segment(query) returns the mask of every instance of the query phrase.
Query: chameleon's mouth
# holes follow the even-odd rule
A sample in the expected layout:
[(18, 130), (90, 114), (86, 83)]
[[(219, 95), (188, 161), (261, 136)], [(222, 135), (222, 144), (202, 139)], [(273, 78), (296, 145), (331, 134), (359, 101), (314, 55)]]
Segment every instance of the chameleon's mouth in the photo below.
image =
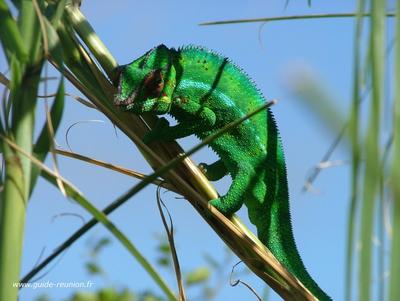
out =
[(114, 105), (118, 107), (125, 107), (135, 102), (135, 100), (137, 93), (135, 90), (131, 95), (125, 98), (122, 98), (121, 94), (117, 94), (114, 98)]

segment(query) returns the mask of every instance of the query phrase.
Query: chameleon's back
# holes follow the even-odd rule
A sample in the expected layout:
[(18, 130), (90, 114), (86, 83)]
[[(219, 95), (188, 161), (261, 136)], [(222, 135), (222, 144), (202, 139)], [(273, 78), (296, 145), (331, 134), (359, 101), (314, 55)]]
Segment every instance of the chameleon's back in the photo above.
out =
[[(199, 87), (199, 91), (207, 91), (202, 100), (206, 102), (212, 100), (212, 94), (219, 94), (215, 99), (225, 99), (225, 102), (214, 102), (211, 106), (220, 108), (224, 113), (220, 115), (225, 118), (220, 121), (226, 124), (250, 113), (260, 106), (265, 102), (264, 98), (255, 85), (243, 71), (229, 60), (209, 50), (202, 48), (189, 46), (178, 50), (180, 57), (179, 61), (183, 68), (181, 81), (177, 83), (176, 91), (178, 91), (187, 84), (192, 85), (193, 82)], [(266, 112), (261, 112), (250, 119), (256, 135), (260, 137), (262, 143), (265, 147), (266, 128), (265, 125), (266, 116)], [(234, 112), (240, 108), (241, 112)], [(191, 83), (187, 83), (189, 78)]]

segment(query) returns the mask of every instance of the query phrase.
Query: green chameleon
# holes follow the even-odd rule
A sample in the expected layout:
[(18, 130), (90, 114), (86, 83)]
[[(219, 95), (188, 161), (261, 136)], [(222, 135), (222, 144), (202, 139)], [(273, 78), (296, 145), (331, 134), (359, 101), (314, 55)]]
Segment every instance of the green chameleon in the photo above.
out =
[[(178, 124), (171, 127), (165, 118), (161, 118), (152, 131), (143, 139), (146, 143), (163, 140), (168, 141), (194, 134), (202, 140), (222, 127), (246, 115), (262, 105), (265, 99), (255, 85), (243, 71), (227, 59), (204, 48), (189, 46), (177, 50), (160, 45), (128, 65), (122, 66), (118, 93), (115, 98), (115, 104), (125, 110), (137, 114), (150, 113), (171, 115), (177, 120)], [(291, 228), (287, 179), (284, 155), (277, 127), (270, 110), (264, 110), (213, 141), (210, 146), (221, 159), (212, 164), (200, 164), (209, 180), (218, 180), (228, 174), (232, 177), (232, 183), (227, 193), (211, 202), (219, 211), (228, 216), (239, 210), (243, 203), (247, 206), (250, 221), (256, 226), (259, 238), (271, 251), (278, 260), (292, 273), (320, 300), (332, 300), (318, 286), (306, 270), (298, 253)]]

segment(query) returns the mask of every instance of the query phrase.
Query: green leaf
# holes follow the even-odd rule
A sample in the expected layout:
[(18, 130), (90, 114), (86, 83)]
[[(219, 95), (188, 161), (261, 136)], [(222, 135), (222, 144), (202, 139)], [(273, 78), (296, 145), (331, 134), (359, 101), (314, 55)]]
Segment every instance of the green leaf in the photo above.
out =
[(99, 301), (97, 294), (88, 292), (78, 292), (69, 300), (72, 301)]
[(10, 119), (11, 108), (18, 105), (17, 100), (18, 102), (18, 95), (20, 91), (21, 93), (21, 88), (20, 90), (22, 79), (23, 69), (22, 65), (14, 55), (11, 60), (11, 72), (10, 87), (9, 85), (10, 92), (8, 101), (5, 105), (4, 111), (5, 119), (6, 123), (4, 128), (9, 129), (12, 127), (9, 123)]
[(166, 267), (171, 265), (171, 261), (170, 257), (161, 257), (157, 259), (157, 263), (161, 266)]
[(128, 290), (126, 289), (122, 291), (117, 297), (116, 301), (132, 301), (136, 300), (135, 295), (131, 292)]
[(380, 149), (379, 144), (380, 140), (381, 116), (381, 109), (384, 96), (383, 90), (385, 55), (385, 7), (386, 1), (373, 0), (371, 4), (371, 10), (370, 37), (369, 39), (371, 51), (371, 62), (372, 98), (370, 103), (368, 128), (364, 145), (365, 151), (365, 174), (363, 186), (363, 202), (361, 210), (361, 227), (360, 231), (362, 248), (360, 253), (359, 272), (359, 288), (360, 300), (370, 300), (372, 289), (373, 254), (372, 247), (373, 228), (375, 217), (377, 196), (379, 184), (382, 172), (380, 158)]
[(98, 61), (108, 76), (112, 79), (118, 66), (118, 64), (114, 57), (111, 54), (100, 38), (99, 38), (89, 22), (87, 20), (78, 7), (74, 6), (68, 6), (66, 9), (66, 13), (67, 19), (69, 23), (74, 29), (81, 39), (90, 50), (93, 55)]
[[(2, 97), (3, 113), (5, 115), (1, 116), (0, 117), (0, 133), (3, 135), (7, 134), (6, 133), (7, 121), (8, 117), (7, 119), (8, 114), (7, 113), (7, 109), (9, 97), (7, 97), (6, 89), (5, 89), (3, 94)], [(2, 145), (3, 141), (0, 141), (0, 152), (2, 152)], [(1, 120), (2, 119), (4, 120)]]
[(200, 267), (192, 271), (186, 276), (186, 280), (185, 281), (187, 285), (193, 285), (198, 284), (204, 282), (208, 280), (210, 276), (210, 272), (208, 268), (206, 267)]
[[(59, 127), (63, 113), (64, 107), (64, 100), (65, 96), (64, 85), (64, 81), (65, 80), (61, 79), (59, 84), (55, 98), (50, 111), (51, 121), (54, 132), (55, 135)], [(38, 159), (42, 162), (44, 161), (49, 151), (51, 146), (53, 137), (50, 137), (48, 129), (46, 122), (43, 126), (36, 143), (35, 143), (33, 151)], [(30, 194), (34, 190), (35, 184), (40, 173), (40, 169), (37, 165), (33, 165), (31, 173), (31, 189)]]
[(361, 152), (360, 143), (360, 94), (363, 78), (364, 78), (361, 66), (361, 52), (363, 25), (363, 21), (362, 14), (364, 13), (366, 0), (357, 0), (357, 17), (355, 27), (353, 61), (353, 97), (350, 109), (349, 134), (352, 147), (351, 195), (347, 221), (347, 240), (345, 265), (346, 269), (345, 276), (345, 300), (351, 300), (351, 296), (353, 285), (353, 269), (355, 240), (356, 218), (358, 211), (359, 201), (360, 165)]
[(48, 41), (49, 53), (54, 61), (62, 68), (63, 64), (63, 51), (62, 49), (60, 40), (56, 30), (53, 26), (51, 22), (50, 24), (49, 19), (43, 18), (46, 31), (46, 33)]
[(160, 236), (162, 237), (158, 237), (159, 241), (158, 245), (157, 246), (157, 251), (159, 252), (159, 256), (157, 259), (157, 264), (164, 267), (168, 267), (171, 266), (171, 248), (169, 244), (166, 240), (165, 236)]
[(111, 240), (109, 238), (105, 237), (104, 237), (98, 241), (94, 246), (91, 252), (93, 255), (97, 255), (103, 248), (111, 243)]
[[(64, 81), (65, 80), (61, 79), (50, 111), (51, 121), (53, 128), (55, 134), (61, 122), (62, 117), (64, 108), (65, 93), (64, 86)], [(50, 149), (50, 147), (53, 137), (50, 137), (48, 131), (47, 124), (44, 124), (38, 138), (34, 148), (34, 152), (38, 158), (42, 161), (46, 158), (45, 157)]]
[(315, 116), (320, 118), (322, 122), (328, 125), (329, 129), (333, 130), (335, 134), (339, 132), (345, 122), (342, 113), (337, 108), (337, 102), (330, 92), (329, 92), (319, 80), (317, 75), (306, 69), (304, 70), (300, 70), (294, 74), (293, 78), (289, 82), (291, 92), (306, 104), (309, 108), (317, 113)]
[(68, 0), (61, 0), (54, 3), (50, 3), (47, 7), (45, 12), (46, 18), (50, 21), (53, 26), (57, 27), (64, 14), (65, 8), (67, 1)]
[(91, 292), (79, 292), (75, 294), (74, 295), (71, 299), (65, 300), (68, 301), (132, 301), (136, 300), (134, 294), (128, 290), (124, 289), (121, 293), (112, 288), (105, 288), (93, 293)]
[[(28, 54), (29, 65), (33, 66), (42, 60), (41, 37), (41, 31), (38, 18), (32, 1), (22, 1), (20, 11), (18, 18), (18, 22), (20, 31)], [(37, 2), (42, 2), (41, 0)]]
[(34, 300), (36, 301), (51, 301), (50, 299), (47, 295), (43, 294), (44, 295), (40, 295), (39, 297)]
[(163, 301), (163, 299), (155, 295), (154, 293), (150, 292), (145, 292), (139, 295), (139, 301)]
[(115, 301), (117, 298), (118, 293), (113, 289), (111, 288), (104, 288), (106, 289), (102, 289), (99, 293), (99, 301)]
[(94, 275), (102, 275), (104, 273), (101, 267), (97, 264), (93, 262), (89, 262), (85, 264), (85, 266), (89, 274)]
[(16, 22), (14, 20), (4, 0), (0, 0), (0, 39), (7, 58), (10, 65), (12, 55), (15, 54), (20, 62), (26, 62), (28, 57), (27, 52), (25, 48), (24, 41), (21, 34)]
[(160, 243), (157, 248), (159, 252), (161, 252), (163, 254), (169, 254), (171, 253), (171, 249), (169, 244), (165, 242), (164, 243)]
[(383, 86), (385, 75), (384, 71), (385, 57), (385, 9), (386, 1), (372, 0), (370, 8), (371, 12), (370, 35), (369, 39), (371, 52), (371, 63), (372, 97), (369, 110), (369, 117), (367, 133), (364, 145), (365, 151), (365, 176), (363, 186), (363, 202), (361, 210), (361, 227), (360, 232), (362, 249), (361, 247), (359, 266), (359, 294), (360, 300), (370, 300), (372, 291), (372, 274), (373, 268), (372, 264), (373, 256), (372, 246), (373, 230), (373, 226), (376, 222), (375, 217), (376, 199), (380, 180), (382, 174), (380, 158), (380, 141), (381, 109), (384, 96)]
[[(394, 97), (395, 101), (394, 106), (394, 131), (393, 135), (394, 139), (393, 143), (394, 147), (393, 153), (392, 176), (391, 181), (394, 199), (393, 198), (392, 229), (392, 241), (391, 250), (390, 269), (389, 298), (388, 300), (393, 301), (397, 300), (400, 293), (400, 287), (398, 283), (400, 278), (400, 197), (400, 189), (398, 185), (400, 177), (400, 158), (399, 154), (400, 150), (400, 88), (398, 84), (394, 84)], [(397, 0), (396, 15), (396, 23), (395, 27), (396, 41), (394, 69), (394, 83), (399, 83), (400, 79), (400, 2)]]
[[(238, 23), (268, 22), (283, 21), (292, 20), (299, 20), (329, 18), (353, 18), (357, 15), (353, 13), (329, 13), (327, 14), (322, 14), (300, 15), (285, 16), (271, 17), (262, 18), (248, 19), (241, 19), (221, 21), (204, 22), (199, 24), (200, 26), (211, 25), (233, 24)], [(395, 13), (389, 12), (385, 16), (389, 18), (394, 17)], [(363, 17), (370, 17), (370, 14), (363, 14)]]

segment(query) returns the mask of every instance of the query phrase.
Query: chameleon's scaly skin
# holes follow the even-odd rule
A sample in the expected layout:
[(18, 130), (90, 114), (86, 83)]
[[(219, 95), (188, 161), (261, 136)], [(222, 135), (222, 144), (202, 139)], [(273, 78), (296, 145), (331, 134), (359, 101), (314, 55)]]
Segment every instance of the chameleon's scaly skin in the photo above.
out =
[[(156, 140), (172, 140), (194, 134), (202, 139), (212, 134), (217, 130), (253, 111), (264, 103), (265, 99), (245, 73), (226, 58), (205, 49), (191, 46), (176, 50), (160, 45), (121, 69), (121, 74), (118, 94), (115, 100), (116, 105), (136, 114), (150, 112), (158, 114), (171, 114), (179, 122), (171, 128), (164, 117), (144, 139), (147, 143)], [(318, 286), (307, 272), (298, 253), (292, 232), (289, 207), (288, 189), (284, 156), (278, 131), (272, 113), (268, 109), (256, 115), (213, 141), (210, 146), (221, 159), (211, 165), (201, 164), (209, 179), (217, 180), (229, 173), (232, 178), (232, 183), (226, 195), (210, 202), (225, 215), (230, 215), (239, 210), (243, 203), (247, 206), (250, 220), (257, 228), (259, 238), (285, 267), (302, 281), (307, 288), (320, 300), (331, 300)]]

